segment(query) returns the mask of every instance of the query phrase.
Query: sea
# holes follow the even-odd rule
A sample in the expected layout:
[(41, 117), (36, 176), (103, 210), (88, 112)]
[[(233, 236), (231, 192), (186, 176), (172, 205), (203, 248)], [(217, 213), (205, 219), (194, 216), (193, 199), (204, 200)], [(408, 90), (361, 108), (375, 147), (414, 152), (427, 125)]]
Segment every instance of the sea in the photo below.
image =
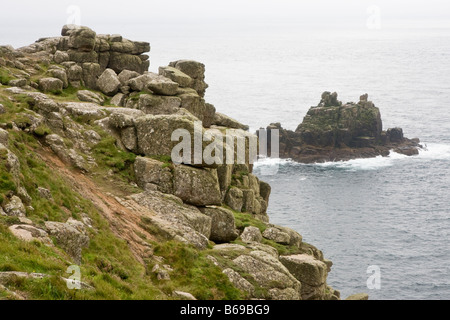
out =
[[(158, 29), (130, 26), (109, 25), (96, 32), (112, 30), (134, 40), (150, 41), (152, 47), (150, 72), (177, 59), (193, 59), (206, 64), (207, 101), (215, 105), (216, 109), (250, 126), (251, 132), (277, 121), (285, 128), (295, 130), (310, 107), (318, 104), (323, 91), (337, 92), (342, 102), (359, 101), (359, 96), (368, 92), (371, 101), (380, 109), (384, 128), (401, 127), (407, 137), (420, 139), (424, 147), (417, 156), (409, 157), (392, 152), (388, 157), (310, 164), (301, 164), (285, 159), (263, 159), (256, 164), (255, 172), (261, 179), (270, 183), (272, 190), (268, 211), (271, 223), (282, 225), (298, 231), (305, 241), (322, 250), (326, 258), (334, 261), (327, 283), (340, 292), (342, 298), (364, 291), (373, 300), (416, 299), (450, 299), (450, 29), (428, 28), (383, 28), (374, 30), (367, 28), (304, 28), (296, 24), (258, 24), (236, 25), (231, 23), (218, 29), (211, 28), (191, 29), (162, 26)], [(18, 46), (11, 37), (12, 45)]]

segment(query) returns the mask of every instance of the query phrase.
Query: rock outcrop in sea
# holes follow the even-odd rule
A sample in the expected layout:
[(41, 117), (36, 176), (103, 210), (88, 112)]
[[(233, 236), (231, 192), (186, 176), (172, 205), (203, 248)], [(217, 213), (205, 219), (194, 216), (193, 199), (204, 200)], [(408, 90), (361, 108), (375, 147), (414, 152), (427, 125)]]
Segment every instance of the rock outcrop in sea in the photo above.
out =
[[(402, 128), (391, 128), (383, 131), (380, 110), (368, 98), (368, 94), (362, 95), (358, 103), (349, 102), (343, 105), (337, 98), (337, 93), (324, 92), (318, 105), (310, 108), (303, 120), (294, 131), (283, 129), (280, 123), (271, 123), (266, 130), (278, 129), (280, 138), (279, 151), (280, 158), (290, 158), (298, 162), (307, 163), (348, 160), (358, 158), (366, 158), (389, 155), (391, 150), (409, 156), (418, 154), (418, 150), (422, 147), (418, 138), (410, 139), (404, 137)], [(270, 154), (270, 144), (268, 148)]]
[[(228, 133), (246, 143), (245, 155), (249, 154), (249, 141), (255, 138), (246, 125), (216, 111), (215, 107), (205, 101), (205, 66), (195, 60), (178, 60), (159, 68), (159, 74), (148, 72), (150, 43), (126, 40), (121, 35), (98, 35), (88, 27), (63, 26), (61, 37), (44, 38), (29, 46), (17, 49), (6, 46), (0, 47), (0, 164), (2, 182), (0, 204), (0, 235), (19, 248), (29, 244), (26, 250), (31, 255), (42, 249), (39, 270), (58, 274), (55, 284), (67, 262), (82, 265), (85, 297), (142, 297), (154, 291), (157, 298), (187, 298), (330, 299), (340, 299), (340, 293), (326, 284), (332, 264), (317, 248), (303, 241), (302, 236), (291, 228), (269, 224), (268, 207), (271, 187), (252, 173), (251, 161), (216, 164), (202, 162), (191, 165), (188, 160), (176, 164), (170, 156), (175, 144), (170, 135), (178, 128), (193, 135), (197, 125), (203, 134), (209, 128)], [(341, 107), (324, 95), (324, 105), (311, 111), (310, 118), (294, 133), (282, 133), (283, 153), (291, 155), (296, 149), (296, 139), (325, 147), (343, 143), (373, 143), (383, 138), (379, 116), (368, 101)], [(0, 292), (14, 298), (27, 298), (7, 280), (19, 273), (30, 281), (47, 277), (37, 273), (17, 255), (14, 266), (0, 266)], [(355, 110), (365, 111), (372, 127), (367, 128), (365, 124), (351, 131), (335, 130), (333, 122), (336, 115)], [(385, 137), (393, 142), (401, 138), (401, 132), (391, 130)], [(331, 123), (326, 129), (315, 121), (316, 115)], [(208, 146), (203, 143), (196, 146), (192, 142), (191, 149), (200, 148), (203, 154)], [(65, 297), (66, 289), (60, 288), (59, 297)]]

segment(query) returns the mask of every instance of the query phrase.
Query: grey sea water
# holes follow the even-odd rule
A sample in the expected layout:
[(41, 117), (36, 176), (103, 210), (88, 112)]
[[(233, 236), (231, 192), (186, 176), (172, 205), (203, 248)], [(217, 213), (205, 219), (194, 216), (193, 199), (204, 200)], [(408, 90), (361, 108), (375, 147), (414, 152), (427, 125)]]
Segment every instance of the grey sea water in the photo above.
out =
[[(345, 162), (308, 165), (271, 159), (257, 165), (255, 172), (272, 185), (272, 193), (269, 207), (270, 222), (293, 228), (303, 235), (304, 240), (319, 247), (334, 264), (328, 279), (330, 285), (341, 291), (343, 297), (358, 292), (368, 292), (371, 299), (450, 299), (450, 47), (450, 29), (346, 30), (337, 31), (321, 30), (298, 32), (291, 28), (276, 30), (254, 28), (252, 33), (239, 35), (235, 33), (196, 37), (152, 38), (152, 69), (179, 58), (192, 58), (206, 63), (208, 84), (207, 100), (215, 105), (218, 111), (228, 114), (251, 126), (252, 130), (265, 126), (272, 122), (281, 122), (285, 128), (295, 129), (311, 105), (318, 105), (322, 91), (337, 91), (342, 102), (357, 101), (360, 95), (367, 92), (371, 100), (380, 108), (385, 129), (395, 126), (402, 127), (406, 136), (419, 138), (428, 147), (415, 158), (394, 154), (387, 158), (364, 159)], [(379, 266), (381, 274), (381, 289), (367, 289), (368, 266)], [(264, 166), (279, 166), (278, 174), (270, 176), (261, 176)]]

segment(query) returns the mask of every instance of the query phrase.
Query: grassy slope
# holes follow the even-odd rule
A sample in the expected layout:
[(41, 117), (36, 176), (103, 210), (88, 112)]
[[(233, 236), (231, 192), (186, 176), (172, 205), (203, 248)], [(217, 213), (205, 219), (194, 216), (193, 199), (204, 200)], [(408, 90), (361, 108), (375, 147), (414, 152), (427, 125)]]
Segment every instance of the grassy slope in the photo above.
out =
[[(241, 293), (231, 285), (225, 275), (205, 257), (205, 254), (185, 245), (171, 242), (153, 242), (159, 255), (165, 258), (174, 269), (171, 281), (158, 281), (150, 271), (155, 262), (150, 261), (146, 264), (142, 264), (136, 260), (125, 241), (118, 238), (110, 231), (109, 223), (101, 216), (93, 205), (74, 191), (64, 178), (49, 168), (36, 152), (42, 147), (38, 136), (19, 131), (8, 130), (10, 139), (9, 149), (18, 156), (21, 166), (21, 183), (33, 199), (31, 205), (35, 210), (27, 210), (27, 217), (40, 226), (48, 220), (65, 222), (70, 216), (79, 219), (81, 213), (86, 213), (93, 221), (94, 231), (90, 232), (90, 246), (83, 250), (82, 280), (95, 287), (95, 291), (81, 290), (69, 290), (59, 276), (70, 277), (66, 272), (71, 260), (61, 249), (48, 247), (38, 242), (27, 243), (16, 238), (9, 233), (6, 227), (19, 222), (15, 217), (0, 217), (0, 271), (20, 271), (45, 273), (54, 276), (43, 280), (17, 279), (6, 285), (12, 290), (23, 293), (27, 298), (34, 299), (167, 299), (172, 290), (186, 290), (203, 299), (233, 299), (241, 297)], [(113, 139), (100, 132), (103, 139), (94, 149), (94, 155), (100, 165), (96, 172), (100, 175), (112, 169), (115, 173), (119, 184), (125, 185), (132, 176), (131, 164), (134, 160), (134, 155), (117, 151)], [(0, 101), (8, 111), (0, 116), (0, 123), (10, 123), (19, 121), (26, 109), (26, 101), (12, 103), (4, 93), (0, 93)], [(4, 159), (0, 157), (1, 180), (0, 195), (4, 196), (16, 187), (10, 174), (5, 171)], [(40, 198), (37, 194), (37, 186), (50, 189), (54, 200)], [(0, 288), (0, 296), (12, 298)]]
[[(18, 223), (18, 218), (0, 216), (0, 271), (17, 271), (45, 273), (52, 276), (41, 280), (23, 279), (15, 279), (5, 285), (11, 290), (17, 292), (30, 299), (169, 299), (173, 289), (190, 292), (199, 299), (241, 299), (247, 297), (244, 293), (234, 288), (219, 267), (215, 266), (208, 256), (214, 256), (223, 267), (232, 263), (230, 259), (225, 259), (213, 250), (200, 251), (190, 246), (165, 239), (163, 234), (154, 226), (144, 226), (154, 234), (157, 241), (147, 240), (154, 249), (154, 254), (164, 258), (164, 264), (169, 264), (173, 269), (170, 281), (159, 281), (151, 271), (156, 261), (148, 258), (143, 264), (135, 258), (127, 243), (113, 234), (108, 221), (100, 214), (95, 206), (75, 191), (64, 176), (50, 169), (38, 154), (42, 151), (42, 139), (52, 131), (44, 125), (33, 134), (12, 130), (13, 122), (22, 128), (31, 125), (26, 115), (29, 111), (28, 99), (24, 96), (15, 97), (17, 101), (13, 102), (0, 86), (0, 102), (8, 111), (0, 116), (0, 123), (5, 123), (9, 133), (9, 149), (18, 156), (21, 166), (21, 184), (32, 198), (31, 206), (35, 210), (27, 209), (27, 217), (40, 226), (47, 220), (64, 222), (70, 217), (80, 219), (82, 212), (93, 220), (93, 230), (89, 231), (90, 243), (88, 248), (83, 249), (81, 271), (83, 281), (93, 286), (96, 290), (69, 290), (60, 277), (70, 277), (66, 270), (71, 265), (70, 258), (62, 250), (55, 247), (48, 247), (38, 242), (27, 243), (12, 236), (7, 229), (10, 225)], [(85, 119), (73, 119), (84, 126), (86, 130), (96, 130), (103, 140), (92, 147), (93, 155), (99, 165), (89, 176), (101, 189), (111, 192), (116, 191), (124, 195), (141, 191), (129, 184), (135, 179), (132, 167), (135, 158), (135, 154), (119, 151), (115, 145), (115, 140), (102, 130)], [(0, 201), (17, 188), (10, 174), (6, 172), (4, 155), (0, 155)], [(265, 224), (246, 213), (234, 212), (237, 228), (242, 230), (247, 226), (257, 226), (262, 232), (266, 228)], [(57, 94), (48, 94), (57, 101), (78, 101), (75, 88), (69, 88)], [(264, 243), (275, 247), (280, 254), (288, 254), (296, 250), (264, 239)], [(49, 189), (54, 199), (40, 198), (37, 193), (37, 186)], [(11, 78), (11, 72), (0, 68), (2, 80), (6, 84)], [(267, 297), (265, 290), (257, 287), (253, 279), (248, 276), (244, 278), (254, 284), (261, 298)], [(0, 299), (15, 298), (0, 287)], [(171, 159), (163, 159), (169, 166)]]

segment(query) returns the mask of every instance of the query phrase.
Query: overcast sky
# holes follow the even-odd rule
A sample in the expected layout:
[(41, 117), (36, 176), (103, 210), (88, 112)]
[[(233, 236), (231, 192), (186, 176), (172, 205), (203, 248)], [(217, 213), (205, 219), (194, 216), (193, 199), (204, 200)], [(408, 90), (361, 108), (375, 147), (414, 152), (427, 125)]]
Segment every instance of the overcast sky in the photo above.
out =
[(294, 0), (229, 0), (225, 1), (203, 0), (171, 0), (157, 1), (153, 0), (129, 1), (119, 0), (97, 1), (89, 0), (51, 1), (21, 0), (3, 1), (0, 14), (0, 44), (10, 43), (15, 47), (26, 45), (43, 36), (57, 36), (62, 26), (68, 22), (78, 21), (83, 25), (87, 25), (99, 33), (119, 33), (133, 39), (145, 36), (145, 41), (151, 34), (184, 35), (214, 32), (247, 32), (256, 26), (271, 26), (275, 28), (282, 26), (287, 30), (286, 25), (301, 25), (307, 28), (364, 28), (371, 14), (379, 14), (384, 29), (392, 27), (417, 28), (450, 27), (450, 5), (448, 0)]

